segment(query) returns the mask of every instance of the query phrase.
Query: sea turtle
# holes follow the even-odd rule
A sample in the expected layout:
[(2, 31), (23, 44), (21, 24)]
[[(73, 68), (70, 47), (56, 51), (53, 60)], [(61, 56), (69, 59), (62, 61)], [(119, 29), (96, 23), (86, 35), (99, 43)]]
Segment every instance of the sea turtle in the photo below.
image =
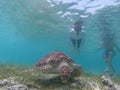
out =
[(35, 65), (35, 69), (39, 71), (51, 73), (55, 73), (59, 75), (60, 75), (60, 77), (63, 83), (66, 83), (69, 79), (70, 77), (74, 77), (73, 78), (81, 75), (82, 71), (82, 70), (81, 66), (77, 64), (69, 57), (63, 53), (61, 52), (53, 52), (38, 61)]

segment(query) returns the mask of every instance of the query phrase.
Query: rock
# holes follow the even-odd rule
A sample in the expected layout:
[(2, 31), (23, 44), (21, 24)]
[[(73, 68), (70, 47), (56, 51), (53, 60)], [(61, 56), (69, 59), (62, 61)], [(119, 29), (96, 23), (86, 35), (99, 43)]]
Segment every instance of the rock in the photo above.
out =
[(103, 75), (101, 78), (104, 89), (105, 90), (120, 90), (120, 86), (113, 82), (110, 76), (106, 75)]
[(0, 80), (0, 86), (6, 86), (4, 85), (8, 84), (8, 82), (5, 78), (4, 80)]
[(112, 87), (114, 87), (114, 84), (110, 77), (107, 75), (103, 75), (101, 78), (103, 86)]
[(22, 84), (17, 84), (19, 85), (15, 85), (13, 86), (7, 87), (7, 90), (28, 90), (28, 87), (27, 86)]
[(14, 78), (15, 77), (11, 77), (1, 80), (0, 81), (0, 86), (10, 85), (14, 85), (17, 84), (17, 83)]
[(92, 80), (88, 80), (85, 85), (85, 88), (92, 90), (100, 90), (100, 87), (98, 83)]

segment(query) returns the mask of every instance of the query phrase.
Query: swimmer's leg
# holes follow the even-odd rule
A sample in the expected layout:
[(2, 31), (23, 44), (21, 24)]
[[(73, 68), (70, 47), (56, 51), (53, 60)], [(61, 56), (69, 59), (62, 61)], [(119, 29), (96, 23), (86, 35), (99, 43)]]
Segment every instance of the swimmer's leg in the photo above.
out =
[(77, 40), (71, 39), (72, 47), (71, 45), (72, 49), (73, 54), (75, 51), (76, 41)]
[(108, 52), (107, 53), (105, 59), (107, 65), (106, 70), (105, 72), (110, 73), (108, 74), (113, 75), (115, 72), (115, 70), (113, 66), (112, 65), (112, 61), (114, 54), (114, 52), (110, 51)]
[(80, 53), (80, 49), (81, 43), (82, 40), (80, 39), (78, 40), (77, 41), (77, 49), (78, 53)]

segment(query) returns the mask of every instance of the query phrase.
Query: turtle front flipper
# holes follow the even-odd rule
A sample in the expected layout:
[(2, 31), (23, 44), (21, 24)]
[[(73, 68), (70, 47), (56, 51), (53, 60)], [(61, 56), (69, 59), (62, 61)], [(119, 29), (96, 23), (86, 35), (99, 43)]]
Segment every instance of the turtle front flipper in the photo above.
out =
[(36, 67), (36, 69), (37, 71), (48, 72), (54, 68), (50, 65), (44, 65), (46, 66)]

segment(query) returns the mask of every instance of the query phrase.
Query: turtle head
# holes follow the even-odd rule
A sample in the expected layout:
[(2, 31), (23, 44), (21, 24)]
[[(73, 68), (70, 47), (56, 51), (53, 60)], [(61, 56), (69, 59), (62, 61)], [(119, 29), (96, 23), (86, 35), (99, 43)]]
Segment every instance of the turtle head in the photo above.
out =
[(59, 67), (59, 71), (60, 77), (62, 81), (62, 83), (67, 83), (68, 79), (69, 81), (70, 75), (70, 70), (69, 66), (66, 62), (62, 62)]

